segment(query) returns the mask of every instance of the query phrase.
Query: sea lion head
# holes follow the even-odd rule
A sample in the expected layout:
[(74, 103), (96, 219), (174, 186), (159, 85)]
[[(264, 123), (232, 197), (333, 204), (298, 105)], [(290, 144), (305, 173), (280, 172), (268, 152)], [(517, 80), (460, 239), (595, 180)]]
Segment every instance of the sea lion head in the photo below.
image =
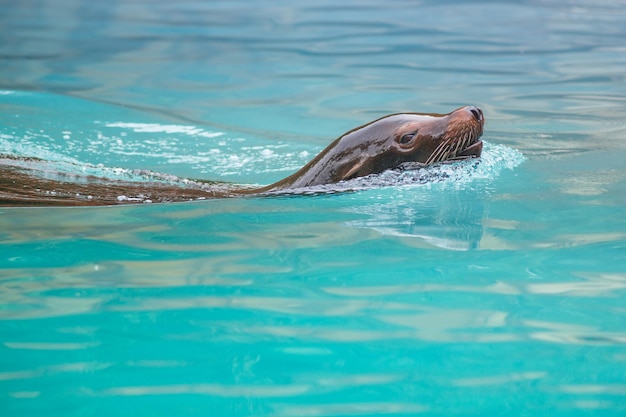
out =
[(427, 165), (444, 161), (480, 157), (482, 149), (481, 137), (485, 121), (482, 110), (474, 106), (465, 106), (447, 114), (401, 113), (389, 115), (347, 132), (331, 144), (298, 172), (267, 188), (273, 190), (292, 188), (307, 187), (324, 184), (329, 184), (377, 173), (397, 168), (406, 163), (414, 163)]
[[(406, 123), (400, 123), (387, 142), (391, 152), (408, 161), (422, 163), (426, 165), (449, 160), (463, 159), (480, 156), (482, 151), (482, 142), (480, 138), (482, 134), (485, 120), (481, 109), (474, 106), (466, 106), (447, 114), (406, 114)], [(399, 119), (403, 118), (404, 114), (399, 114)]]

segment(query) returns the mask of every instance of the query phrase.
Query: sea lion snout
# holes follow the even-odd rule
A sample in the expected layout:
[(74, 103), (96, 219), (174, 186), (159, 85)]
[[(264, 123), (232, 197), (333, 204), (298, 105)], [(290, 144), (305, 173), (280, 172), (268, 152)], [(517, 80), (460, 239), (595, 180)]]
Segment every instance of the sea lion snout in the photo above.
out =
[(426, 164), (430, 164), (450, 160), (457, 160), (481, 156), (483, 144), (480, 138), (483, 132), (485, 122), (485, 118), (481, 109), (475, 106), (470, 105), (458, 109), (448, 114), (448, 121), (445, 135), (438, 139), (438, 145), (426, 160)]
[(476, 106), (471, 105), (462, 107), (450, 113), (450, 116), (455, 117), (459, 117), (471, 125), (478, 123), (480, 127), (481, 131), (484, 126), (485, 118), (482, 110)]
[(478, 122), (482, 123), (484, 122), (484, 118), (482, 110), (480, 108), (473, 106), (467, 106), (466, 108)]

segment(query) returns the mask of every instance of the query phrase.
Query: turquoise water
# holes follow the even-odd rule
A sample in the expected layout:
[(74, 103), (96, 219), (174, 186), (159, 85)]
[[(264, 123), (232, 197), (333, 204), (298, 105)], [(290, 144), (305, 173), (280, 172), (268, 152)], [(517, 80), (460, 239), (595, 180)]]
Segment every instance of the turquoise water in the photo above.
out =
[(95, 208), (5, 208), (0, 211), (0, 414), (4, 416), (399, 416), (623, 416), (626, 412), (626, 60), (626, 9), (623, 2), (543, 1), (507, 2), (433, 1), (152, 1), (6, 1), (0, 4), (0, 153), (49, 159), (61, 170), (125, 177), (140, 169), (194, 178), (264, 185), (290, 174), (343, 132), (388, 113), (407, 111), (447, 112), (466, 104), (480, 105), (487, 119), (482, 161), (432, 168), (432, 181), (423, 183), (408, 173), (387, 173), (340, 193)]

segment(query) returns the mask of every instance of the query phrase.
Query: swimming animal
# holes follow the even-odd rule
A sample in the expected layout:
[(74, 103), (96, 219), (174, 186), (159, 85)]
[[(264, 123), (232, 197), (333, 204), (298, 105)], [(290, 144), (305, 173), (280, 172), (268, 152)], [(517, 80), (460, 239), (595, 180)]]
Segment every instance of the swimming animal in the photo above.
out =
[(84, 205), (109, 205), (145, 202), (163, 202), (292, 192), (316, 186), (335, 183), (399, 168), (407, 164), (413, 166), (424, 166), (440, 162), (480, 157), (483, 144), (480, 138), (483, 132), (485, 120), (482, 110), (474, 106), (465, 106), (446, 114), (400, 113), (386, 116), (349, 131), (334, 141), (297, 172), (275, 183), (259, 188), (254, 188), (217, 182), (191, 181), (178, 181), (174, 183), (163, 181), (125, 181), (96, 177), (55, 172), (46, 161), (34, 158), (19, 158), (0, 154), (0, 206), (55, 205), (67, 206)]

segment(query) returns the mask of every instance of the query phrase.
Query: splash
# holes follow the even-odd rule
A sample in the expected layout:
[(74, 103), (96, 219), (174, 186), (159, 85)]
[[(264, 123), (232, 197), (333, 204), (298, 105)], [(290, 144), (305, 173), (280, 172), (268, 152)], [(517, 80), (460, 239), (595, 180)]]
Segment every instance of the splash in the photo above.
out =
[(375, 176), (364, 177), (363, 179), (354, 179), (355, 183), (371, 184), (377, 187), (422, 185), (436, 183), (453, 184), (457, 187), (482, 179), (495, 179), (505, 169), (513, 169), (522, 163), (526, 158), (518, 151), (503, 145), (484, 142), (484, 147), (481, 158), (474, 158), (457, 162), (447, 162), (425, 167), (417, 167), (417, 169), (390, 170)]
[[(426, 185), (436, 183), (453, 184), (456, 188), (480, 179), (495, 179), (505, 169), (513, 169), (522, 163), (526, 158), (518, 151), (503, 145), (484, 142), (484, 151), (480, 159), (472, 159), (451, 163), (442, 163), (430, 166), (412, 166), (408, 165), (398, 170), (389, 170), (385, 172), (338, 183), (290, 190), (288, 194), (311, 194), (366, 190), (374, 188)], [(94, 165), (79, 162), (70, 158), (47, 162), (49, 170), (65, 174), (90, 176), (135, 182), (144, 181), (157, 181), (172, 184), (188, 184), (194, 181), (174, 175), (141, 169), (130, 169), (115, 167), (107, 167), (100, 164)]]
[(287, 194), (320, 194), (368, 190), (373, 188), (419, 186), (428, 186), (434, 183), (441, 183), (445, 186), (450, 185), (459, 188), (478, 180), (491, 180), (497, 178), (504, 169), (512, 170), (527, 159), (517, 150), (503, 145), (493, 144), (483, 141), (484, 146), (481, 158), (474, 158), (462, 161), (448, 162), (425, 166), (421, 164), (405, 164), (401, 169), (389, 170), (384, 172), (337, 183), (289, 190)]

